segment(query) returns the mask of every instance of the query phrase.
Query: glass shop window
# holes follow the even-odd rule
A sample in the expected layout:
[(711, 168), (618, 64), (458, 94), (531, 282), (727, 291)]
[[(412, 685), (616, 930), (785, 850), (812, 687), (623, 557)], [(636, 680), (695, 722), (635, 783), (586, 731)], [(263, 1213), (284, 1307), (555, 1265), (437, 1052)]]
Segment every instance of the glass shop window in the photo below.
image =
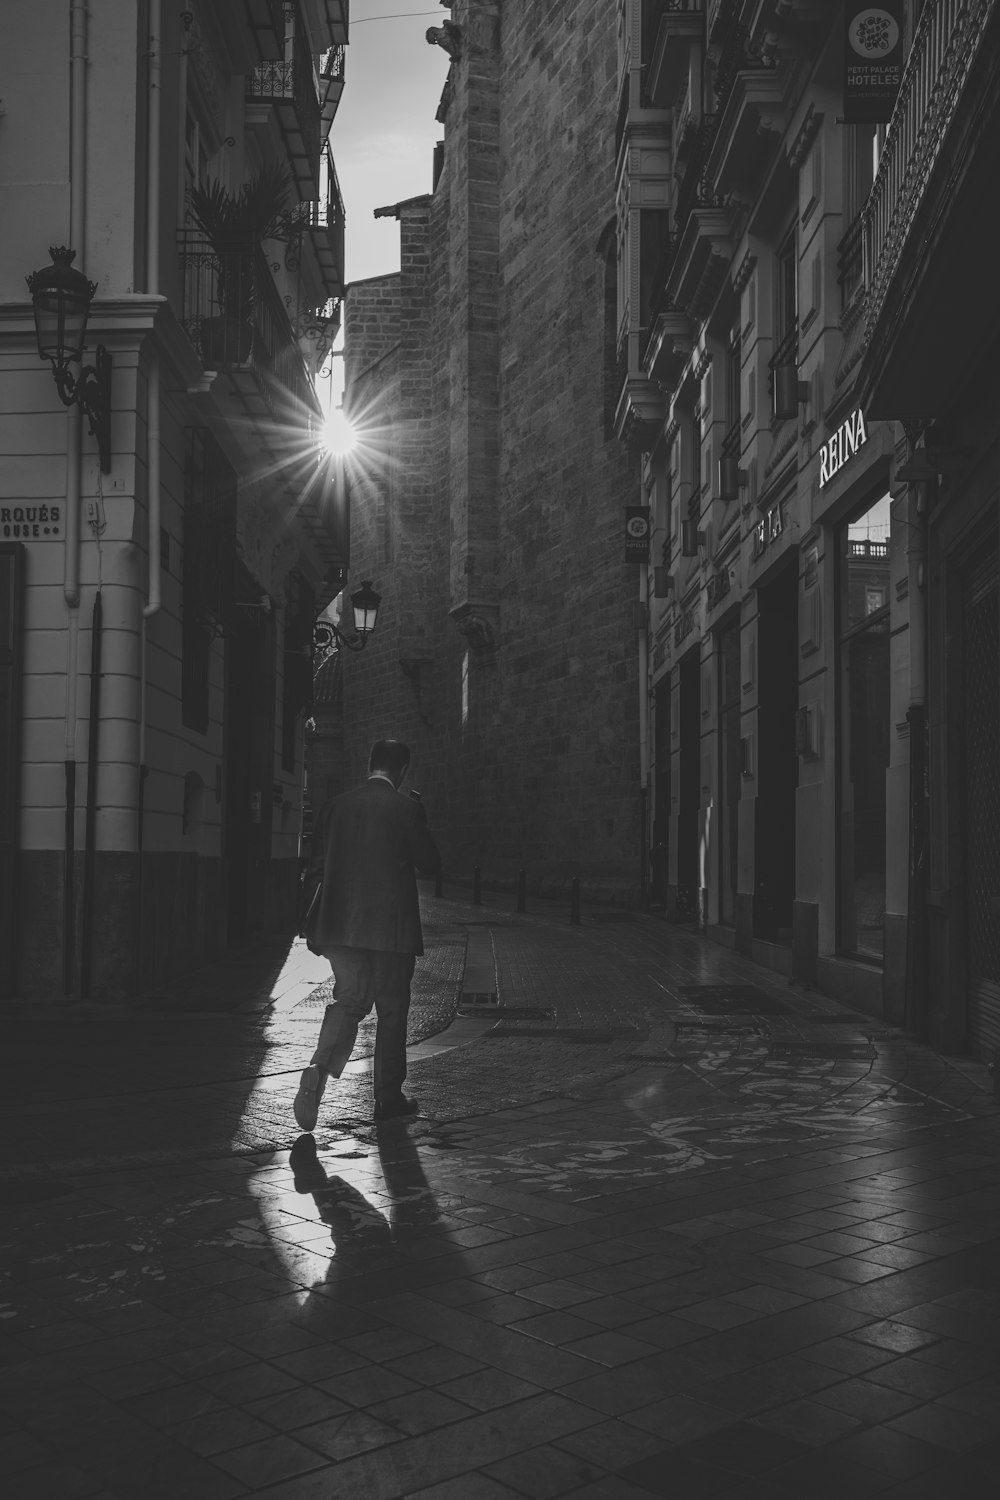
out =
[(886, 877), (886, 781), (890, 744), (889, 500), (886, 494), (839, 531), (839, 711), (840, 725), (839, 947), (843, 953), (874, 961), (883, 960)]

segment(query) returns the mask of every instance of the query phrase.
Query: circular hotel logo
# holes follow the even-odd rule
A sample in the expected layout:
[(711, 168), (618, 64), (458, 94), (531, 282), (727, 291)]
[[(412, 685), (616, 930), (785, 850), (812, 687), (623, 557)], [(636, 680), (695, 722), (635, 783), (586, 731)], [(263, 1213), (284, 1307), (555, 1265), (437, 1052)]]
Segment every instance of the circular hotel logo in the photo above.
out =
[(858, 55), (867, 60), (872, 60), (884, 57), (895, 50), (899, 43), (900, 31), (898, 23), (888, 11), (880, 8), (868, 8), (855, 15), (848, 28), (848, 35), (851, 46)]
[(646, 538), (649, 532), (649, 524), (646, 518), (641, 516), (632, 516), (627, 520), (626, 527), (626, 531), (629, 537), (635, 540), (640, 540)]

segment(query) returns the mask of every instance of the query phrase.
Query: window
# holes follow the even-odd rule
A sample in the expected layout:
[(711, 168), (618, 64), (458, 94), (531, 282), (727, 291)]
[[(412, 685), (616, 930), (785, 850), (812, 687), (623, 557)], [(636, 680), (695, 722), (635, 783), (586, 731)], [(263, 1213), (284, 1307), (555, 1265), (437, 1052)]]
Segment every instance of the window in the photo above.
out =
[(775, 273), (775, 324), (774, 333), (776, 344), (774, 365), (796, 363), (797, 347), (797, 254), (794, 228), (777, 250)]
[(838, 275), (843, 308), (851, 302), (863, 283), (863, 259), (862, 214), (870, 193), (878, 160), (879, 128), (876, 124), (846, 125), (846, 155), (844, 193), (844, 221), (846, 228), (838, 249)]
[(839, 682), (841, 733), (840, 756), (839, 934), (841, 951), (875, 960), (882, 959), (886, 882), (886, 777), (890, 748), (889, 496), (885, 496), (839, 531)]

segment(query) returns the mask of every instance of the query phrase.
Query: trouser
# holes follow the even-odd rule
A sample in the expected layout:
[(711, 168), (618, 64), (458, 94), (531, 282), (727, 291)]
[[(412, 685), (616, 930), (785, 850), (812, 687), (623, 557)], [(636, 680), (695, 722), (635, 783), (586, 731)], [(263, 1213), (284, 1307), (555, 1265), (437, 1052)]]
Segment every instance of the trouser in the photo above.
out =
[(374, 1100), (390, 1099), (400, 1092), (406, 1076), (406, 1036), (411, 981), (415, 965), (414, 954), (338, 946), (323, 949), (334, 971), (333, 1003), (327, 1005), (316, 1050), (311, 1061), (331, 1076), (340, 1077), (352, 1053), (360, 1023), (375, 1006), (377, 1021), (373, 1077)]

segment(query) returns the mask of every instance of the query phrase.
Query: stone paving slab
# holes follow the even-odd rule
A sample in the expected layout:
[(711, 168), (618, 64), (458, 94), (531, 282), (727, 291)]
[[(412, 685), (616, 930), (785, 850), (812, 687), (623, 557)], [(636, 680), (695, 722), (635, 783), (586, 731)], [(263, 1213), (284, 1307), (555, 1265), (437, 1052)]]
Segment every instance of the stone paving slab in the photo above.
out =
[[(323, 1002), (309, 959), (294, 953), (260, 994), (246, 965), (218, 1022), (164, 1003), (155, 1028), (121, 1035), (119, 1056), (131, 1059), (166, 1018), (194, 1037), (203, 1023), (219, 1050), (192, 1062), (184, 1084), (107, 1097), (92, 1080), (118, 1080), (83, 1038), (78, 1098), (40, 1105), (24, 1029), (17, 1058), (27, 1077), (4, 1117), (24, 1198), (0, 1209), (0, 1465), (18, 1497), (269, 1497), (275, 1500), (675, 1497), (980, 1496), (995, 1484), (1000, 1403), (1000, 1116), (983, 1069), (962, 1067), (700, 940), (647, 919), (570, 927), (559, 916), (428, 901), (439, 944), (428, 945), (425, 1034), (410, 1055), (421, 1118), (373, 1128), (364, 1037), (348, 1076), (328, 1097), (316, 1137), (298, 1138), (288, 1116), (300, 1051), (310, 1044)], [(477, 987), (493, 973), (498, 1000), (461, 1005), (467, 940), (474, 936)], [(128, 1160), (158, 1137), (168, 1158)], [(241, 1077), (264, 1041), (262, 1077)], [(744, 1007), (748, 989), (772, 1001)]]

